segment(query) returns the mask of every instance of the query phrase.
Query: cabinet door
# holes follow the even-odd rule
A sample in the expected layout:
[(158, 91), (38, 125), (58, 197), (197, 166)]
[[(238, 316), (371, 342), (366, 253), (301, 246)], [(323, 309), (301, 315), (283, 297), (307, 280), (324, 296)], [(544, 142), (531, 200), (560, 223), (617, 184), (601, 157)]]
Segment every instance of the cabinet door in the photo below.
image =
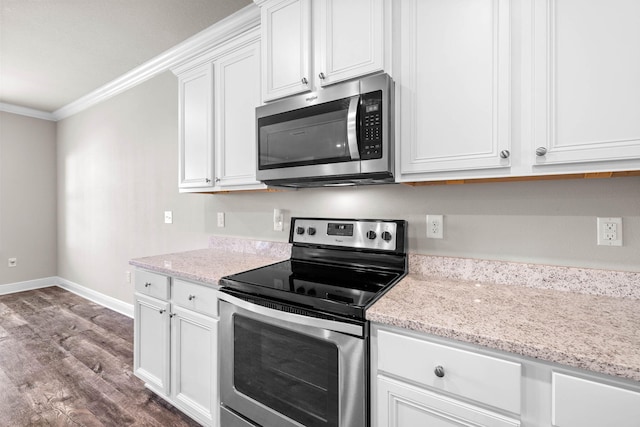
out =
[(219, 187), (253, 186), (253, 188), (260, 188), (265, 187), (255, 180), (256, 166), (256, 149), (255, 109), (260, 103), (260, 43), (257, 39), (252, 44), (226, 54), (216, 62), (216, 153), (217, 165), (216, 182)]
[(179, 76), (179, 189), (186, 189), (195, 188), (199, 189), (213, 187), (213, 178), (214, 174), (213, 165), (214, 148), (213, 131), (213, 64), (205, 64)]
[(553, 373), (552, 378), (553, 393), (552, 420), (553, 426), (564, 427), (598, 427), (605, 426), (628, 427), (636, 427), (640, 425), (640, 393), (600, 383), (562, 374)]
[(172, 323), (172, 397), (175, 403), (197, 420), (206, 425), (217, 425), (218, 402), (217, 383), (217, 320), (179, 307), (174, 305)]
[(510, 167), (510, 100), (511, 96), (510, 81), (510, 0), (407, 0), (400, 4), (400, 39), (393, 42), (400, 50), (400, 78), (395, 87), (400, 89), (401, 107), (400, 135), (401, 173), (404, 179), (417, 179), (415, 174), (427, 172), (475, 170), (490, 168)]
[(262, 49), (263, 53), (262, 65), (263, 83), (263, 99), (267, 101), (310, 90), (311, 84), (310, 66), (311, 36), (311, 15), (310, 0), (273, 0), (265, 3), (261, 8)]
[(169, 378), (170, 366), (169, 362), (170, 348), (169, 342), (170, 336), (170, 330), (169, 303), (136, 293), (134, 309), (134, 374), (145, 381), (155, 392), (165, 395), (169, 395)]
[(376, 411), (373, 415), (374, 419), (373, 427), (413, 427), (417, 426), (440, 427), (463, 427), (474, 426), (497, 427), (519, 427), (521, 422), (486, 410), (398, 381), (378, 375), (376, 383), (377, 389), (377, 404), (372, 405)]
[[(533, 145), (528, 154), (533, 164), (538, 165), (640, 159), (640, 27), (638, 19), (640, 15), (640, 2), (632, 0), (534, 0), (531, 15), (533, 42), (533, 92), (531, 108)], [(590, 166), (582, 164), (582, 170)]]
[(315, 73), (321, 85), (326, 85), (383, 70), (384, 66), (384, 43), (385, 31), (384, 8), (383, 0), (322, 0), (314, 3), (315, 8), (313, 20), (314, 27), (316, 62)]

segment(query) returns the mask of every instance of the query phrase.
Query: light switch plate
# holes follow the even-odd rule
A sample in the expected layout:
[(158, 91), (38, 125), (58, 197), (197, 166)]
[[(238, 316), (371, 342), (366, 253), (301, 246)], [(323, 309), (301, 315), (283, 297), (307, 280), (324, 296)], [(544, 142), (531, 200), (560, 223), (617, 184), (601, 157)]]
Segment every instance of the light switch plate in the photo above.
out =
[(225, 216), (224, 212), (218, 212), (217, 215), (217, 226), (221, 228), (225, 227)]
[(273, 227), (274, 231), (283, 231), (284, 225), (284, 214), (283, 210), (279, 209), (274, 209), (273, 214)]
[(165, 211), (164, 214), (164, 222), (167, 224), (172, 224), (172, 211)]

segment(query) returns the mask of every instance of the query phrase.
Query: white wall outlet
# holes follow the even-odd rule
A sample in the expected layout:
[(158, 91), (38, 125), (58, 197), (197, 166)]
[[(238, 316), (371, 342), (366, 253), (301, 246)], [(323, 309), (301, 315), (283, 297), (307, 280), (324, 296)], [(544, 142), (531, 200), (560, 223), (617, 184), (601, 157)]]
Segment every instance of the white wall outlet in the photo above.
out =
[(9, 258), (8, 261), (8, 267), (16, 267), (17, 265), (17, 258)]
[(165, 211), (164, 214), (164, 222), (167, 224), (172, 224), (172, 211)]
[(131, 271), (126, 271), (125, 274), (125, 283), (130, 284), (131, 282)]
[(618, 217), (609, 217), (605, 218), (597, 217), (597, 245), (614, 246), (623, 246), (622, 218)]
[(426, 215), (427, 231), (426, 236), (428, 237), (426, 238), (443, 239), (444, 226), (443, 219), (443, 215)]
[(284, 227), (284, 214), (283, 210), (279, 209), (274, 209), (273, 214), (273, 230), (276, 231), (283, 231)]
[(221, 228), (225, 227), (225, 213), (223, 212), (218, 212), (217, 215), (217, 226)]

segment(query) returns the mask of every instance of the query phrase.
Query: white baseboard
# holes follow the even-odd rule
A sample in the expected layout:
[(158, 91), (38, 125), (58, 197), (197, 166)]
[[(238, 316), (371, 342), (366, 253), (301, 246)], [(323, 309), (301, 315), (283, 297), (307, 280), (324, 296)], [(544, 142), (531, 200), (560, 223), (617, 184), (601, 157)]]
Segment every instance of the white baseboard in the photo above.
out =
[(93, 290), (63, 278), (54, 276), (45, 278), (3, 285), (0, 285), (0, 295), (8, 294), (48, 287), (57, 286), (103, 306), (131, 318), (134, 316), (134, 306), (109, 296)]
[(49, 277), (26, 281), (13, 283), (9, 284), (0, 285), (0, 295), (10, 294), (20, 292), (37, 289), (53, 286), (57, 285), (59, 281), (58, 277), (53, 276)]

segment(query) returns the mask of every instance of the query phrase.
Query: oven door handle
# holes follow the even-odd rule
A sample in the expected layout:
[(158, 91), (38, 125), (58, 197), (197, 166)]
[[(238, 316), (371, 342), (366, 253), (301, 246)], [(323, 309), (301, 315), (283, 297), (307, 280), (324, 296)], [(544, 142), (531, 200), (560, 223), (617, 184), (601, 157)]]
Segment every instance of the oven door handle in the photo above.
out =
[(352, 160), (360, 160), (360, 154), (358, 146), (357, 123), (357, 115), (360, 97), (359, 95), (351, 97), (347, 117), (347, 139), (350, 156)]
[(255, 304), (236, 297), (223, 292), (219, 292), (218, 297), (220, 301), (224, 301), (250, 312), (280, 321), (289, 322), (295, 324), (313, 328), (328, 330), (360, 337), (364, 337), (364, 326), (349, 323), (311, 317), (272, 309)]

